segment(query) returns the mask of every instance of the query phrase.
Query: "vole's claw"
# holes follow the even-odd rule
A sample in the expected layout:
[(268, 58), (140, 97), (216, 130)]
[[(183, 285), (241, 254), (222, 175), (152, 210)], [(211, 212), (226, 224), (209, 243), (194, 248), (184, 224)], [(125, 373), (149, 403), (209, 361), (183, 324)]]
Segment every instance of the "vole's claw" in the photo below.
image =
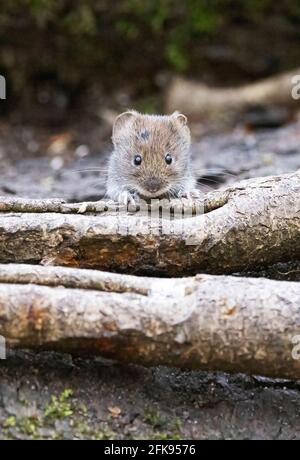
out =
[(136, 205), (135, 197), (129, 192), (128, 191), (124, 191), (119, 194), (118, 199), (119, 204), (121, 204), (127, 206), (128, 204), (135, 205)]
[(121, 192), (118, 196), (118, 202), (119, 204), (127, 206), (128, 202), (128, 192), (126, 191)]

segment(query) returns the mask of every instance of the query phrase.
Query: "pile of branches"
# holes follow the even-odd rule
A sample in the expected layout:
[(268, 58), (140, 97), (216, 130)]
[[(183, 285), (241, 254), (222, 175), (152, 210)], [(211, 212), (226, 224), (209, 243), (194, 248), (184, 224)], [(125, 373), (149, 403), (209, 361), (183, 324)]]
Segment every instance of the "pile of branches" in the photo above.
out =
[(12, 198), (0, 198), (0, 333), (11, 347), (50, 349), (82, 354), (91, 353), (122, 361), (151, 365), (160, 364), (198, 369), (253, 373), (277, 377), (300, 378), (300, 362), (297, 358), (297, 337), (300, 333), (300, 285), (296, 282), (280, 281), (244, 276), (280, 264), (298, 264), (300, 256), (300, 173), (246, 180), (230, 187), (210, 193), (193, 205), (187, 217), (176, 211), (182, 202), (172, 202), (172, 218), (159, 212), (153, 216), (138, 209), (121, 209), (108, 202), (68, 204), (61, 200), (31, 200)]

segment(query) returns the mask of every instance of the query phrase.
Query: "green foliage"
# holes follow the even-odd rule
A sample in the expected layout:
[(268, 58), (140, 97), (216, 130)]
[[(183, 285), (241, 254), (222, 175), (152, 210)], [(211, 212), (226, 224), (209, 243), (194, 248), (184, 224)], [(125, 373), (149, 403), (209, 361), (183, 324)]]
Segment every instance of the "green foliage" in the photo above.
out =
[(73, 411), (72, 402), (70, 399), (74, 392), (70, 389), (65, 389), (59, 397), (52, 396), (51, 401), (45, 410), (45, 417), (51, 420), (62, 419), (69, 417), (73, 415)]
[(144, 421), (148, 424), (152, 426), (154, 428), (159, 428), (163, 427), (167, 425), (167, 421), (161, 414), (158, 410), (152, 407), (146, 407), (144, 413)]
[(17, 423), (16, 418), (15, 416), (9, 416), (5, 421), (3, 425), (4, 428), (13, 428), (15, 427)]
[(23, 418), (19, 421), (18, 426), (21, 432), (29, 436), (34, 437), (37, 435), (38, 429), (40, 426), (40, 421), (38, 418), (34, 417), (26, 417), (24, 418)]
[(115, 81), (134, 81), (142, 88), (153, 83), (153, 79), (156, 73), (162, 70), (184, 73), (193, 70), (193, 74), (201, 73), (201, 58), (199, 49), (203, 45), (228, 34), (233, 23), (245, 22), (254, 29), (259, 24), (263, 24), (272, 16), (300, 26), (300, 3), (295, 0), (288, 0), (283, 3), (269, 0), (150, 0), (12, 0), (2, 4), (0, 14), (0, 68), (8, 73), (11, 87), (18, 92), (24, 91), (24, 86), (38, 76), (50, 76), (68, 87), (89, 86), (100, 78), (113, 86)]

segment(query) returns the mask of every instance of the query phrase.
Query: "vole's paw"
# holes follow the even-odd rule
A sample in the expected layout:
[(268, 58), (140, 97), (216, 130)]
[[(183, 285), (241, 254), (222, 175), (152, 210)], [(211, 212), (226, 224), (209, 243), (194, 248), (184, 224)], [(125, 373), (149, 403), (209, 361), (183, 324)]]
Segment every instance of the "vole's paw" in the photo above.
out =
[(180, 192), (178, 195), (179, 199), (183, 202), (184, 205), (191, 206), (194, 204), (195, 200), (199, 199), (201, 197), (201, 193), (199, 190), (195, 189), (190, 191), (184, 192)]
[(199, 199), (201, 196), (201, 191), (197, 189), (193, 189), (193, 190), (185, 192), (180, 192), (179, 195), (180, 198), (193, 199), (191, 200)]
[(128, 204), (133, 205), (133, 206), (137, 204), (138, 200), (138, 196), (136, 195), (134, 195), (128, 191), (122, 191), (118, 196), (118, 203), (122, 205), (127, 206)]

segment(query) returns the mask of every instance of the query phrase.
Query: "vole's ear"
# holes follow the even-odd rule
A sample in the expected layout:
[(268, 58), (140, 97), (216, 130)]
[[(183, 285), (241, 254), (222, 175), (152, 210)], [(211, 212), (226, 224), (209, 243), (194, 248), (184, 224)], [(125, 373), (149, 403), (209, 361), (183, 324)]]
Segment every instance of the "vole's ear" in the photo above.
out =
[(187, 125), (187, 117), (183, 114), (182, 114), (177, 111), (175, 111), (171, 116), (175, 119), (183, 126)]
[(117, 116), (117, 117), (115, 120), (113, 127), (113, 131), (112, 136), (113, 138), (117, 135), (118, 131), (124, 127), (130, 119), (135, 118), (138, 114), (137, 112), (133, 111), (126, 111)]

